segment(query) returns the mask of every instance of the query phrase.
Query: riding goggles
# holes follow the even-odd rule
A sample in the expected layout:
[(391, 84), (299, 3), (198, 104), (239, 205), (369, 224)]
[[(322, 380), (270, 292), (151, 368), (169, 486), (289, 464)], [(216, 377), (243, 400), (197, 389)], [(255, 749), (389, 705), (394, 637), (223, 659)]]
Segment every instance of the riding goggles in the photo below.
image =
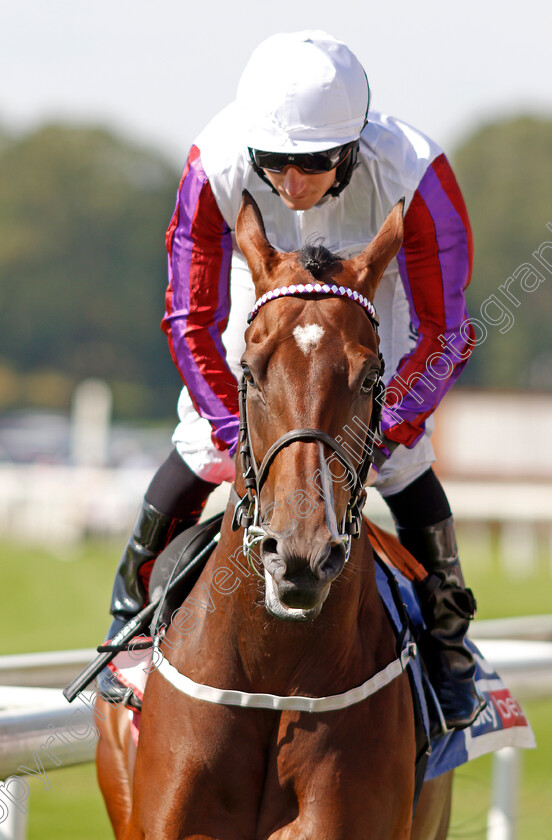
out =
[(293, 154), (262, 151), (249, 148), (250, 157), (253, 163), (261, 169), (274, 173), (280, 173), (288, 166), (296, 167), (306, 174), (319, 174), (330, 171), (343, 162), (349, 153), (354, 142), (330, 149), (311, 153)]

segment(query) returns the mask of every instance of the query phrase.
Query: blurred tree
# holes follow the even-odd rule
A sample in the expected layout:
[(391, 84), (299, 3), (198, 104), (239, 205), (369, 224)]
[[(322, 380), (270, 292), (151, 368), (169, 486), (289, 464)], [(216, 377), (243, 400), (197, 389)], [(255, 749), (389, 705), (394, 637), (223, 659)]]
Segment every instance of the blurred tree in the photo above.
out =
[[(520, 117), (482, 127), (460, 147), (452, 159), (456, 174), (465, 197), (474, 233), (474, 274), (468, 293), (469, 313), (484, 322), (488, 330), (487, 338), (479, 343), (459, 383), (494, 387), (552, 389), (552, 343), (550, 339), (550, 318), (552, 311), (552, 272), (545, 269), (533, 255), (543, 242), (552, 240), (552, 230), (545, 225), (552, 220), (552, 120)], [(520, 284), (521, 277), (527, 269), (517, 270), (524, 262), (538, 270), (545, 279), (532, 291), (524, 291)], [(487, 321), (482, 317), (481, 306), (493, 294), (497, 301), (486, 306)], [(501, 289), (504, 285), (520, 301), (517, 307)], [(542, 254), (552, 263), (552, 246)], [(500, 313), (500, 305), (508, 308), (510, 316)]]
[[(69, 387), (86, 376), (102, 376), (115, 387), (115, 409), (119, 416), (173, 416), (180, 380), (171, 361), (159, 324), (163, 311), (166, 270), (164, 235), (174, 204), (178, 174), (156, 154), (128, 145), (102, 130), (49, 126), (0, 148), (0, 350), (0, 357), (21, 375), (50, 376), (52, 369), (65, 376)], [(36, 400), (28, 387), (21, 389), (19, 402), (45, 404), (44, 389), (35, 388)]]

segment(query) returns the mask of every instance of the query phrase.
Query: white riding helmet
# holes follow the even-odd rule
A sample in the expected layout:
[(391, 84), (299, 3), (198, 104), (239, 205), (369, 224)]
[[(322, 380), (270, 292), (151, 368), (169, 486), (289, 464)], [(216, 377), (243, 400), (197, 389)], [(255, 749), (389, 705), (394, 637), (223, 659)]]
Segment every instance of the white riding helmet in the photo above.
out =
[(367, 78), (364, 69), (352, 52), (342, 43), (320, 30), (277, 34), (262, 42), (254, 51), (243, 73), (238, 86), (236, 102), (242, 114), (245, 144), (254, 149), (274, 152), (302, 154), (330, 149), (357, 140), (366, 123), (370, 94)]

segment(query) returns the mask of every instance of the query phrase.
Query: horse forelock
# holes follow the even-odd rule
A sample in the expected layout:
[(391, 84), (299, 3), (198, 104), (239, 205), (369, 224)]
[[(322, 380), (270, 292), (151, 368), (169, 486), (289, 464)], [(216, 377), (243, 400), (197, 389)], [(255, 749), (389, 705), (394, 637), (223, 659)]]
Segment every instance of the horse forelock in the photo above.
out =
[(308, 244), (299, 252), (298, 259), (299, 263), (316, 279), (320, 278), (327, 272), (333, 269), (343, 261), (340, 256), (333, 253), (323, 245)]

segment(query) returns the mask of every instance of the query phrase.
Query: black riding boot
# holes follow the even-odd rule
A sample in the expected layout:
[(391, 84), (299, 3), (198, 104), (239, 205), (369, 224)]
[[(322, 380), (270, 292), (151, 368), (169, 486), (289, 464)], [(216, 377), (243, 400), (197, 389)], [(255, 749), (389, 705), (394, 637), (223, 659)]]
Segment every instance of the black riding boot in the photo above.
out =
[[(118, 567), (114, 583), (110, 610), (113, 620), (107, 635), (107, 640), (112, 639), (117, 632), (147, 604), (147, 593), (140, 577), (140, 570), (149, 561), (156, 558), (171, 540), (187, 528), (196, 524), (208, 497), (216, 485), (200, 478), (190, 469), (174, 449), (154, 476), (141, 507), (137, 520)], [(132, 692), (119, 681), (108, 667), (95, 678), (98, 689), (110, 702), (132, 702)], [(171, 513), (161, 513), (162, 509)]]
[[(141, 506), (133, 531), (125, 548), (117, 570), (113, 587), (110, 610), (113, 619), (107, 634), (106, 641), (112, 639), (120, 629), (147, 604), (147, 593), (140, 576), (140, 571), (144, 564), (158, 556), (172, 538), (182, 531), (186, 525), (194, 525), (194, 520), (187, 523), (162, 513), (144, 499)], [(96, 680), (98, 690), (111, 701), (126, 702), (133, 692), (123, 685), (107, 667), (98, 676)]]
[(465, 637), (476, 608), (476, 602), (471, 590), (465, 587), (458, 554), (453, 520), (452, 516), (436, 524), (417, 529), (396, 527), (400, 541), (428, 571), (428, 577), (416, 586), (422, 612), (427, 628), (425, 635), (420, 641), (420, 646), (430, 677), (438, 696), (447, 725), (451, 729), (462, 729), (471, 725), (485, 705), (485, 701), (478, 691), (474, 681), (476, 667), (474, 657), (465, 644)]

